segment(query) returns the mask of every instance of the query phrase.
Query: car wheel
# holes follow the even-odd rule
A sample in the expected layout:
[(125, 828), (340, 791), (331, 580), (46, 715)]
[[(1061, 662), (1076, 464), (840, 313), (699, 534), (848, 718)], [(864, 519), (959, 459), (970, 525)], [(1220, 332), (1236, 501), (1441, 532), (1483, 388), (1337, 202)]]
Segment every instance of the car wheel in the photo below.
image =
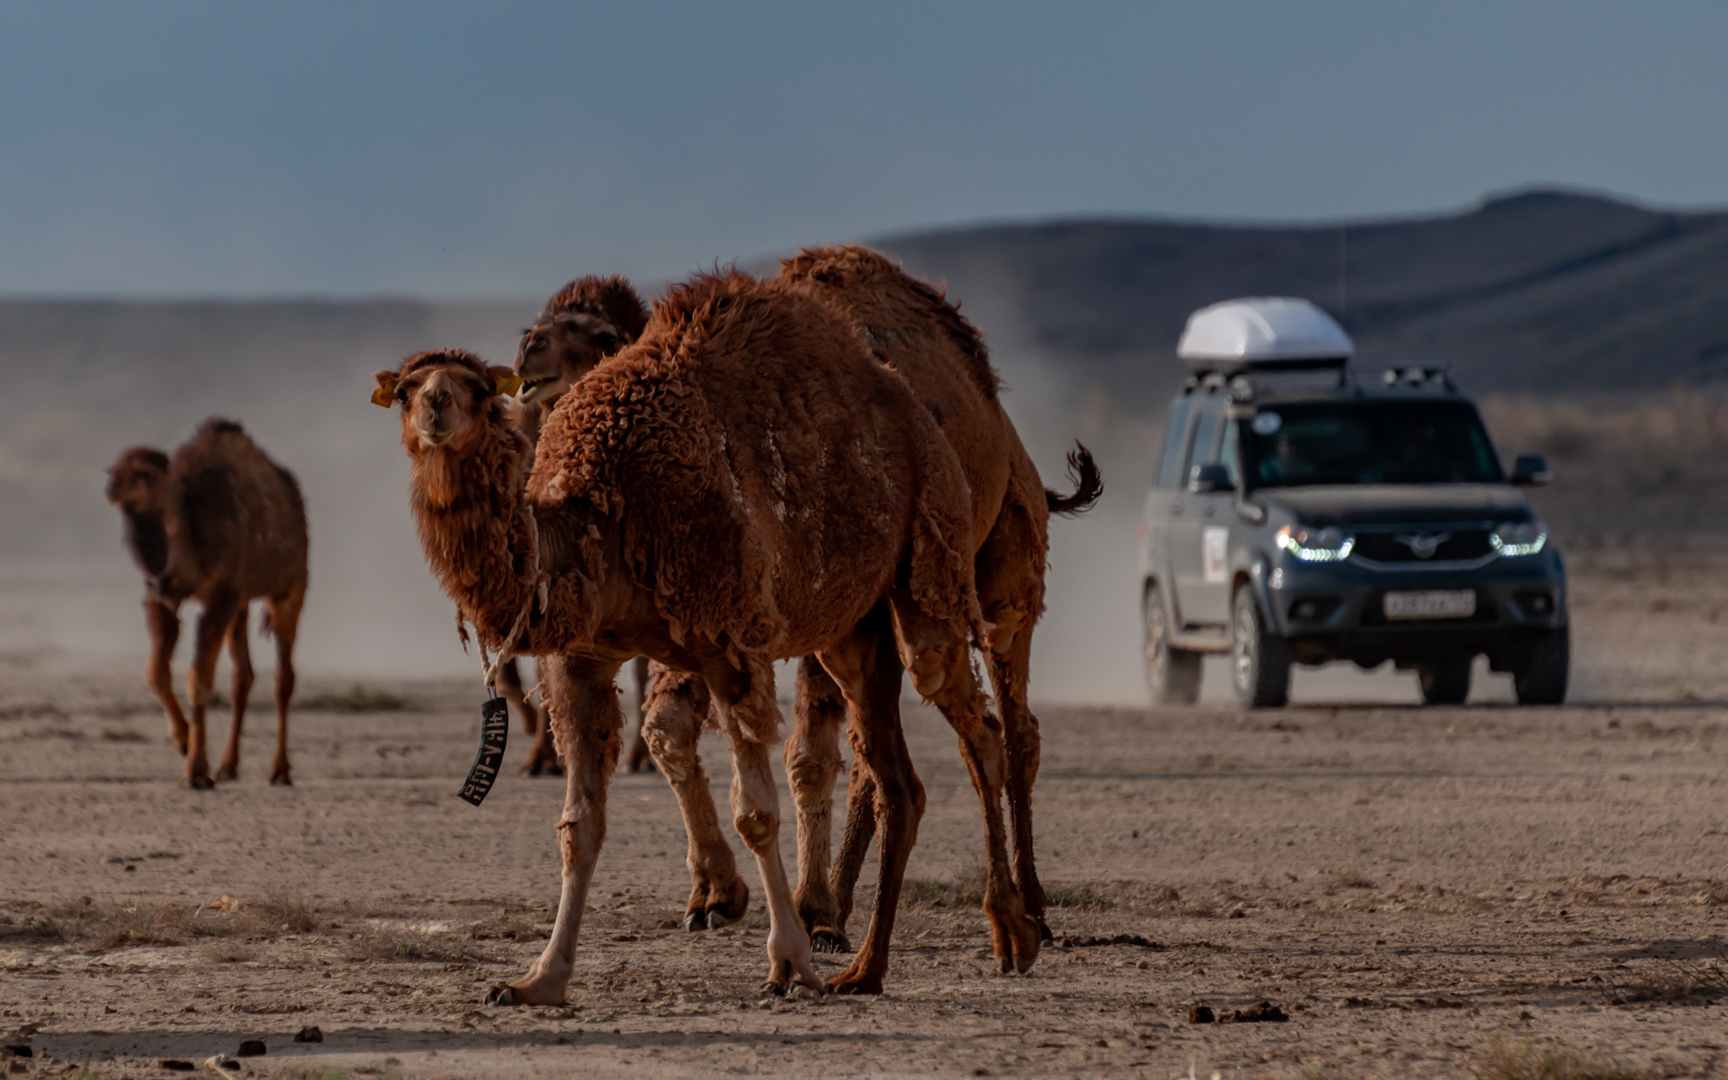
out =
[(1287, 703), (1290, 677), (1291, 659), (1288, 643), (1267, 628), (1251, 589), (1245, 586), (1235, 592), (1233, 604), (1232, 679), (1238, 702), (1244, 707), (1281, 707)]
[(1537, 642), (1524, 669), (1514, 673), (1514, 684), (1517, 701), (1524, 705), (1559, 705), (1565, 698), (1569, 672), (1569, 631), (1565, 626), (1555, 630), (1546, 632)]
[(1468, 696), (1472, 673), (1472, 660), (1466, 659), (1461, 661), (1447, 661), (1419, 664), (1417, 670), (1422, 699), (1425, 705), (1462, 705)]
[(1201, 686), (1203, 657), (1202, 653), (1170, 646), (1168, 624), (1160, 591), (1155, 583), (1145, 589), (1143, 616), (1145, 637), (1145, 671), (1152, 703), (1156, 705), (1192, 704), (1198, 701)]

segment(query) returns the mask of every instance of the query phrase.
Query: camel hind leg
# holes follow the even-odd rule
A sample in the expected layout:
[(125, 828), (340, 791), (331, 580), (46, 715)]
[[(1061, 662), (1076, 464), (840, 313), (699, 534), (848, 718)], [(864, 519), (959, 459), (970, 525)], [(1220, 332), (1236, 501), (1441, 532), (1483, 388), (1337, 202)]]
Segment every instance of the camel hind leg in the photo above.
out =
[(749, 890), (737, 871), (732, 851), (725, 841), (697, 746), (711, 702), (706, 683), (699, 677), (654, 666), (641, 733), (679, 803), (688, 838), (687, 865), (693, 884), (682, 926), (690, 932), (720, 928), (741, 919), (747, 910)]
[(275, 700), (277, 715), (277, 735), (270, 776), (270, 784), (292, 785), (287, 747), (288, 712), (295, 685), (293, 654), (297, 633), (297, 626), (304, 600), (305, 584), (301, 584), (284, 596), (269, 599), (268, 606), (272, 629), (276, 640), (277, 664), (275, 682)]
[(207, 737), (207, 715), (215, 668), (223, 640), (227, 635), (240, 601), (232, 590), (224, 589), (207, 598), (196, 629), (194, 657), (188, 673), (188, 694), (191, 711), (187, 749), (181, 786), (193, 789), (209, 789), (215, 786), (209, 773), (206, 749)]
[(842, 763), (838, 740), (848, 712), (842, 692), (816, 656), (806, 656), (799, 661), (793, 730), (782, 749), (783, 765), (797, 813), (798, 884), (793, 895), (799, 918), (811, 938), (813, 950), (820, 952), (851, 952), (836, 897), (828, 879), (832, 825), (833, 788)]
[(232, 704), (232, 720), (228, 738), (217, 771), (217, 781), (232, 781), (238, 779), (238, 758), (245, 711), (254, 679), (254, 674), (249, 655), (248, 606), (243, 602), (238, 608), (228, 631), (228, 650), (233, 669), (231, 686)]
[(150, 655), (146, 671), (146, 683), (163, 707), (168, 723), (170, 737), (177, 750), (183, 755), (187, 752), (189, 732), (188, 722), (178, 700), (172, 683), (171, 662), (180, 630), (180, 621), (176, 607), (147, 592), (143, 604), (150, 641)]
[(1026, 972), (1036, 960), (1041, 942), (1039, 927), (1027, 914), (1023, 900), (1014, 886), (1001, 807), (1006, 771), (1006, 756), (1001, 721), (989, 712), (973, 671), (969, 640), (926, 615), (904, 589), (896, 589), (892, 599), (901, 656), (920, 693), (938, 707), (958, 735), (961, 750), (980, 800), (986, 839), (986, 879), (983, 908), (991, 925), (993, 950), (1001, 972)]
[(1040, 724), (1027, 703), (1032, 634), (1043, 605), (1047, 543), (1044, 538), (1044, 516), (1015, 501), (1016, 486), (975, 561), (977, 588), (987, 627), (985, 650), (987, 668), (1003, 726), (1007, 760), (1006, 793), (1012, 821), (1015, 880), (1028, 916), (1036, 922), (1042, 942), (1054, 940), (1045, 917), (1045, 896), (1036, 871), (1031, 798), (1041, 759)]
[(561, 774), (562, 768), (552, 739), (547, 710), (529, 701), (519, 668), (520, 658), (512, 658), (500, 667), (498, 690), (520, 717), (524, 733), (535, 738), (528, 756), (520, 770), (524, 774), (532, 776)]
[(650, 665), (647, 656), (638, 656), (632, 661), (631, 666), (636, 693), (637, 728), (627, 753), (627, 768), (630, 773), (652, 772), (656, 764), (646, 737), (647, 707), (650, 682)]
[(907, 863), (925, 807), (925, 792), (912, 765), (900, 723), (899, 702), (902, 672), (887, 606), (879, 603), (846, 641), (820, 655), (821, 662), (847, 699), (850, 722), (849, 733), (853, 749), (872, 776), (876, 827), (881, 839), (876, 900), (865, 940), (847, 969), (827, 985), (835, 993), (881, 994), (889, 960), (889, 947)]

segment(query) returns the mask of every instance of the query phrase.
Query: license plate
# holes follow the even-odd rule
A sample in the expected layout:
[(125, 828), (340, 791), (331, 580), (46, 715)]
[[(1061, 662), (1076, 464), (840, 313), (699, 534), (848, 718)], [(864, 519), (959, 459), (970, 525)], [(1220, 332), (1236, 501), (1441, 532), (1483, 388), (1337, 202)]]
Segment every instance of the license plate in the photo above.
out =
[(1384, 594), (1383, 611), (1387, 619), (1429, 619), (1468, 618), (1475, 614), (1477, 597), (1474, 590), (1459, 590), (1394, 591)]

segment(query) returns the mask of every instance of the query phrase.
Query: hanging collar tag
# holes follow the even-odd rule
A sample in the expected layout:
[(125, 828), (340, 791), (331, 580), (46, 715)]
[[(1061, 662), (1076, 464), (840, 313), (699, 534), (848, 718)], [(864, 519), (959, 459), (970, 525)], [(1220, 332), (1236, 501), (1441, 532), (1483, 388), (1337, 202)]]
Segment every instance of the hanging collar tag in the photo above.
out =
[(483, 703), (482, 716), (481, 745), (463, 786), (457, 794), (460, 798), (476, 807), (480, 806), (499, 774), (507, 742), (508, 728), (508, 708), (506, 699), (501, 696), (493, 696)]

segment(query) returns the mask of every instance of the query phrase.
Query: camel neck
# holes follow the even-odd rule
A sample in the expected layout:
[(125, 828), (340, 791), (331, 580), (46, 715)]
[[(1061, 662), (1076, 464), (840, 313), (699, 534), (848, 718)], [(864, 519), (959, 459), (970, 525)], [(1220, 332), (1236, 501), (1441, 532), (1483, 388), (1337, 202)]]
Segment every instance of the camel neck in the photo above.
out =
[(125, 542), (135, 561), (143, 572), (153, 577), (160, 574), (166, 569), (168, 546), (163, 514), (158, 510), (137, 510), (129, 508), (122, 508), (125, 524)]

